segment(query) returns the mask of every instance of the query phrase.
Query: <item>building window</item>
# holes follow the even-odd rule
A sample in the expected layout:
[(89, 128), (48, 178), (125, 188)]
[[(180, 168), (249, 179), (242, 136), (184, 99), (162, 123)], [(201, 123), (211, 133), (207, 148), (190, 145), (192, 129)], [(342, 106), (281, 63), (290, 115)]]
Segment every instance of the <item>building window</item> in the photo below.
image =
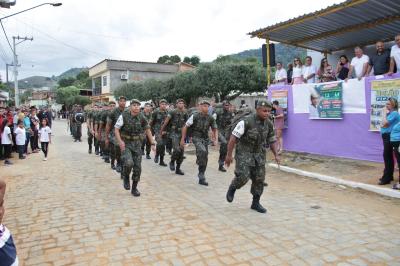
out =
[(102, 79), (103, 83), (102, 81), (102, 86), (107, 86), (107, 76), (103, 76)]
[(101, 77), (96, 77), (98, 78), (94, 78), (92, 84), (93, 85), (92, 88), (92, 95), (97, 96), (97, 95), (101, 95), (102, 92), (101, 87)]

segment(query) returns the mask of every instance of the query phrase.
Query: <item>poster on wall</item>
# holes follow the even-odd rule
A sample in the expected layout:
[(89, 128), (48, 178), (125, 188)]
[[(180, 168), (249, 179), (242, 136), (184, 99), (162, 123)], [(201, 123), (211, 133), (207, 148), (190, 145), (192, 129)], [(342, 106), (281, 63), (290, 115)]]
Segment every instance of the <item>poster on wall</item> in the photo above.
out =
[(286, 90), (272, 90), (271, 93), (271, 102), (276, 101), (278, 101), (279, 105), (283, 110), (284, 116), (284, 128), (288, 128), (288, 91)]
[(379, 131), (381, 126), (381, 120), (382, 122), (384, 108), (389, 98), (394, 98), (399, 99), (400, 87), (400, 79), (394, 79), (390, 80), (375, 80), (371, 82), (371, 100), (370, 123), (370, 131)]
[(336, 83), (319, 84), (315, 85), (314, 89), (311, 93), (309, 101), (309, 119), (342, 119), (342, 109), (343, 103), (342, 99), (343, 93), (342, 86), (342, 82), (334, 82)]

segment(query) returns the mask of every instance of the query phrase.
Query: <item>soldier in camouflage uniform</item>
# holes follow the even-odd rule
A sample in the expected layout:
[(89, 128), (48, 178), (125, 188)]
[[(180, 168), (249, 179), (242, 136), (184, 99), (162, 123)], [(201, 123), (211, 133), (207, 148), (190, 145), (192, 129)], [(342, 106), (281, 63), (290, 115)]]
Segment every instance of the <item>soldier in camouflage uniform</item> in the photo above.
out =
[(115, 107), (115, 102), (112, 102), (108, 103), (104, 103), (104, 107), (100, 115), (99, 129), (99, 137), (101, 142), (100, 143), (101, 149), (103, 154), (102, 157), (103, 158), (105, 163), (110, 163), (109, 150), (109, 146), (105, 144), (107, 144), (109, 136), (107, 136), (106, 131), (107, 118), (109, 114), (110, 110), (110, 109)]
[(160, 133), (160, 131), (161, 127), (164, 122), (164, 121), (167, 116), (167, 102), (165, 99), (161, 99), (159, 103), (159, 108), (158, 108), (152, 113), (152, 117), (150, 123), (150, 125), (155, 135), (156, 145), (156, 154), (154, 160), (155, 163), (159, 163), (160, 166), (167, 166), (164, 161), (165, 152), (165, 148), (167, 139), (166, 132), (164, 131)]
[[(124, 96), (120, 96), (118, 100), (118, 107), (114, 108), (115, 109), (110, 110), (109, 114), (107, 118), (106, 132), (106, 136), (110, 136), (109, 137), (106, 141), (106, 143), (109, 147), (109, 151), (111, 160), (111, 168), (119, 173), (120, 173), (122, 169), (121, 166), (121, 152), (115, 138), (114, 130), (113, 130), (116, 122), (120, 115), (125, 111), (126, 101), (126, 97)], [(117, 166), (115, 166), (115, 161), (117, 161)]]
[(93, 124), (93, 117), (94, 107), (92, 107), (85, 111), (87, 130), (88, 148), (88, 153), (90, 154), (92, 153), (93, 137), (93, 128), (92, 130)]
[[(170, 124), (173, 151), (172, 152), (171, 161), (169, 165), (171, 171), (175, 171), (176, 174), (180, 175), (184, 175), (184, 172), (180, 168), (184, 158), (184, 150), (180, 146), (180, 142), (182, 133), (182, 129), (187, 121), (188, 117), (187, 111), (185, 109), (185, 103), (183, 99), (178, 99), (176, 103), (176, 108), (170, 111), (169, 112), (160, 131), (160, 135)], [(176, 161), (176, 167), (174, 166)]]
[(251, 209), (255, 210), (261, 213), (265, 213), (266, 209), (260, 204), (260, 198), (264, 189), (266, 154), (266, 147), (269, 143), (273, 153), (278, 164), (280, 164), (280, 159), (278, 154), (273, 124), (269, 119), (272, 107), (272, 103), (262, 100), (257, 103), (256, 113), (248, 115), (238, 122), (233, 131), (228, 144), (228, 152), (224, 163), (229, 167), (232, 161), (232, 152), (237, 143), (235, 157), (236, 164), (235, 167), (235, 176), (230, 185), (226, 197), (228, 202), (232, 202), (236, 189), (243, 187), (250, 179), (252, 180), (251, 191), (253, 198)]
[(75, 122), (75, 118), (74, 120), (76, 109), (76, 105), (73, 105), (73, 106), (70, 113), (69, 118), (70, 132), (73, 138), (74, 138), (75, 134), (76, 127)]
[(99, 154), (102, 158), (103, 156), (103, 149), (101, 131), (101, 120), (103, 112), (105, 109), (106, 108), (104, 104), (100, 102), (99, 107), (99, 108), (94, 118), (95, 128), (95, 137), (96, 137), (99, 150), (98, 156)]
[(131, 194), (136, 197), (140, 196), (140, 193), (137, 188), (138, 182), (140, 181), (141, 169), (141, 161), (142, 157), (141, 152), (141, 147), (144, 135), (145, 134), (152, 146), (155, 145), (152, 141), (152, 137), (149, 124), (147, 120), (140, 111), (140, 106), (141, 104), (139, 100), (133, 99), (131, 102), (130, 110), (124, 111), (119, 117), (115, 125), (115, 135), (116, 139), (119, 144), (122, 153), (123, 167), (123, 185), (126, 190), (130, 190), (130, 185), (129, 176), (132, 170), (132, 185)]
[(226, 169), (224, 167), (224, 163), (227, 152), (227, 142), (229, 139), (230, 132), (227, 131), (229, 131), (234, 114), (230, 111), (230, 103), (227, 101), (223, 101), (223, 107), (222, 109), (218, 109), (216, 113), (217, 117), (216, 120), (218, 128), (220, 146), (219, 155), (219, 171), (224, 172), (226, 172)]
[(208, 160), (208, 147), (209, 141), (208, 132), (211, 127), (213, 134), (213, 143), (216, 144), (217, 140), (218, 132), (216, 122), (214, 118), (208, 113), (208, 109), (211, 104), (207, 101), (201, 101), (200, 104), (199, 112), (194, 113), (187, 121), (184, 126), (182, 130), (182, 137), (180, 143), (182, 149), (184, 148), (184, 144), (188, 128), (192, 128), (192, 141), (196, 148), (196, 152), (198, 168), (199, 171), (198, 176), (200, 185), (208, 186), (205, 176), (206, 169)]
[(82, 124), (84, 121), (84, 115), (82, 109), (83, 108), (79, 105), (77, 105), (73, 116), (74, 126), (74, 131), (73, 136), (76, 143), (77, 141), (81, 142), (82, 130)]
[(100, 155), (100, 143), (98, 138), (98, 134), (99, 116), (102, 107), (100, 103), (99, 103), (95, 105), (95, 110), (93, 111), (91, 125), (92, 123), (92, 127), (90, 128), (94, 131), (92, 133), (94, 137), (93, 142), (95, 149), (95, 153), (96, 155)]
[[(151, 147), (150, 142), (149, 142), (146, 137), (143, 141), (142, 148), (142, 155), (146, 154), (146, 159), (151, 159), (150, 155)], [(152, 106), (150, 103), (146, 103), (142, 112), (142, 113), (146, 118), (149, 121), (151, 121), (152, 113)], [(146, 152), (145, 154), (145, 150), (146, 148)]]

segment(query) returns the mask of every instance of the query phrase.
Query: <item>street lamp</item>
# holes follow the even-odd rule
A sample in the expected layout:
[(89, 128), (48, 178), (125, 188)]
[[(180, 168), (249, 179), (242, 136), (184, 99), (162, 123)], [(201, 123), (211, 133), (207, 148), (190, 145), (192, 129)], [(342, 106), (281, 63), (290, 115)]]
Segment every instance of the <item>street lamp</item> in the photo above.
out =
[[(22, 38), (18, 37), (13, 37), (14, 45), (12, 51), (13, 49), (14, 63), (13, 61), (14, 69), (14, 80), (15, 100), (15, 106), (19, 106), (19, 100), (18, 81), (18, 70), (17, 72), (18, 61), (16, 51), (16, 45), (24, 41), (29, 40), (33, 41), (33, 38)], [(43, 3), (36, 6), (32, 7), (4, 17), (0, 18), (0, 22), (5, 19), (30, 10), (46, 5), (50, 5), (54, 7), (57, 7), (62, 5), (63, 4), (59, 2), (57, 3)], [(16, 44), (15, 39), (21, 39), (24, 40)]]
[(9, 17), (25, 12), (39, 7), (45, 5), (50, 5), (56, 7), (60, 6), (63, 4), (61, 3), (42, 3), (42, 4), (26, 9), (10, 15), (0, 18), (0, 21)]

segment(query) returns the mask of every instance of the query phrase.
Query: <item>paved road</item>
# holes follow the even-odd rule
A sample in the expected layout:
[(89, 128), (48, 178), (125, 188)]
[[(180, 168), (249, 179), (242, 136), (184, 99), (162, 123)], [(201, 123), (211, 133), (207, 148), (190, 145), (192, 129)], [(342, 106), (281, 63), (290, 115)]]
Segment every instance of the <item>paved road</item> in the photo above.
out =
[(207, 175), (210, 187), (196, 185), (195, 157), (189, 153), (184, 164), (185, 176), (177, 176), (147, 160), (143, 160), (143, 172), (140, 186), (141, 198), (133, 198), (130, 193), (122, 189), (122, 183), (117, 174), (113, 172), (97, 156), (87, 154), (87, 146), (84, 142), (75, 144), (66, 131), (66, 124), (57, 120), (54, 124), (54, 143), (50, 148), (49, 160), (43, 163), (41, 154), (30, 155), (24, 162), (18, 161), (11, 167), (0, 166), (0, 176), (8, 181), (5, 223), (13, 233), (22, 265), (248, 265), (400, 265), (400, 201), (279, 172), (271, 169), (267, 170), (269, 186), (262, 198), (263, 205), (268, 208), (268, 215), (259, 214), (249, 209), (251, 198), (249, 185), (238, 191), (234, 202), (230, 204), (225, 201), (226, 190), (232, 176), (232, 168), (224, 174), (217, 171), (217, 154), (214, 150)]

